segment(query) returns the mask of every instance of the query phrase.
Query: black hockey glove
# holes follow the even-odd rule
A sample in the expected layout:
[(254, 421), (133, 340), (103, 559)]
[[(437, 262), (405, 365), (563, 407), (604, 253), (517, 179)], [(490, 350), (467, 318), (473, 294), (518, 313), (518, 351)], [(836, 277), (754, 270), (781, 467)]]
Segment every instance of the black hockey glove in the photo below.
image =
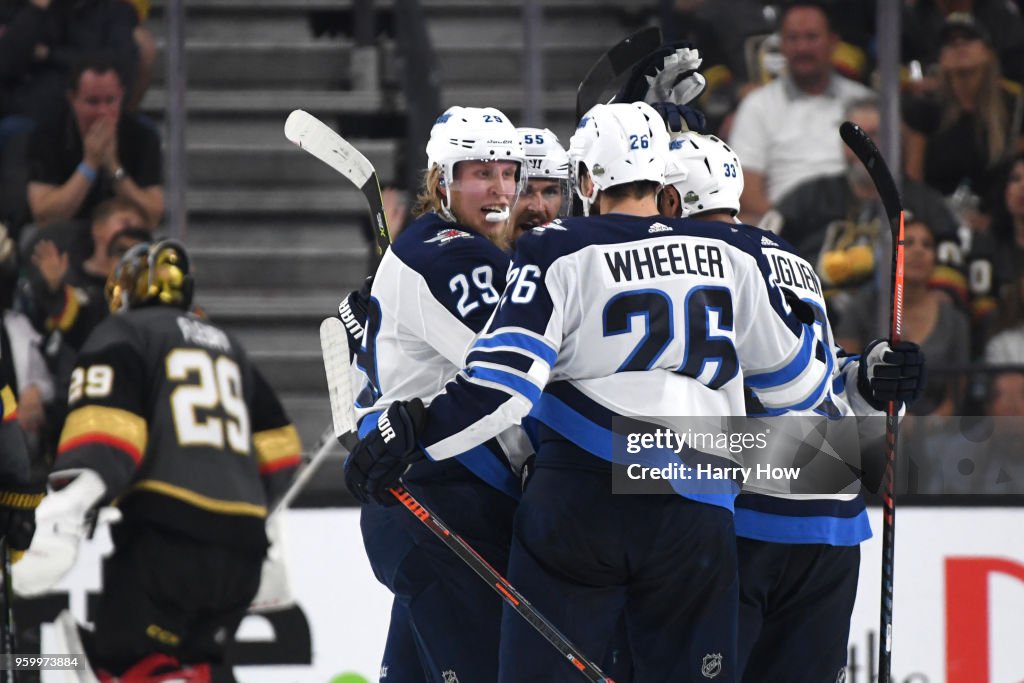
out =
[(863, 397), (877, 410), (885, 410), (887, 402), (893, 401), (910, 404), (918, 398), (925, 385), (925, 357), (919, 346), (912, 342), (902, 341), (891, 346), (887, 340), (877, 339), (868, 344), (861, 356), (858, 377), (858, 389)]
[(22, 551), (27, 550), (31, 543), (36, 528), (35, 519), (35, 511), (45, 494), (45, 488), (43, 484), (17, 486), (7, 486), (0, 490), (0, 536), (5, 537), (10, 547), (14, 550)]
[(352, 292), (338, 304), (338, 316), (345, 328), (350, 350), (354, 357), (362, 343), (364, 330), (368, 314), (373, 279), (373, 275), (367, 277), (360, 289)]
[(345, 462), (345, 474), (346, 484), (352, 494), (364, 504), (373, 501), (386, 505), (398, 502), (387, 490), (398, 484), (402, 476), (411, 464), (424, 458), (426, 454), (417, 446), (417, 434), (423, 429), (426, 416), (425, 407), (419, 398), (406, 402), (402, 401), (393, 403), (380, 417), (375, 428), (355, 446)]

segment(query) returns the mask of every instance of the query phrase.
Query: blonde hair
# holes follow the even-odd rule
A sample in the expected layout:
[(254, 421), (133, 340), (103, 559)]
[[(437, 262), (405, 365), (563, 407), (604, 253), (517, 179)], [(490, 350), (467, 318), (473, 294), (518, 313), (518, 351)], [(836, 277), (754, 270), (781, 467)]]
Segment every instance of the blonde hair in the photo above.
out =
[[(1002, 76), (997, 56), (992, 49), (986, 46), (986, 50), (989, 58), (987, 63), (983, 68), (981, 84), (975, 98), (976, 102), (976, 112), (975, 135), (980, 140), (984, 140), (987, 144), (988, 167), (992, 167), (1004, 158), (1009, 142), (1008, 130), (1010, 118), (1003, 96), (1002, 87)], [(939, 130), (946, 130), (952, 127), (966, 111), (954, 95), (951, 74), (943, 69), (940, 81), (940, 92), (944, 105)]]
[(423, 172), (423, 186), (416, 198), (412, 211), (413, 216), (417, 218), (427, 213), (433, 212), (442, 213), (444, 209), (444, 197), (441, 192), (441, 178), (442, 170), (440, 166), (436, 165)]

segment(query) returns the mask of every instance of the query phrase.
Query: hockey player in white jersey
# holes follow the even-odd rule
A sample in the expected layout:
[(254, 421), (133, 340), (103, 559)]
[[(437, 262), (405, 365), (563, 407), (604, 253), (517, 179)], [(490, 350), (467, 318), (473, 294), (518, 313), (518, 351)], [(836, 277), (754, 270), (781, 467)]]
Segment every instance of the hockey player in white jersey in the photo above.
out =
[(568, 155), (555, 134), (548, 129), (521, 127), (516, 130), (522, 135), (527, 165), (527, 179), (525, 188), (512, 210), (511, 221), (515, 239), (530, 229), (550, 222), (556, 218), (567, 214), (570, 196)]
[[(518, 509), (508, 577), (534, 605), (584, 651), (599, 659), (623, 613), (639, 682), (735, 680), (736, 583), (731, 481), (683, 491), (677, 496), (611, 495), (612, 421), (618, 416), (743, 415), (743, 380), (756, 384), (761, 402), (774, 408), (815, 406), (822, 399), (832, 369), (811, 327), (795, 320), (766, 274), (770, 267), (747, 237), (722, 232), (716, 225), (656, 217), (655, 195), (663, 183), (667, 132), (658, 114), (645, 104), (598, 105), (583, 118), (568, 151), (584, 205), (595, 205), (601, 216), (566, 219), (531, 231), (518, 240), (508, 284), (496, 311), (469, 351), (466, 368), (435, 397), (423, 420), (409, 419), (415, 403), (394, 403), (354, 450), (345, 467), (349, 488), (365, 499), (384, 499), (407, 466), (445, 461), (478, 445), (530, 414), (542, 424), (535, 470)], [(507, 610), (503, 618), (499, 682), (575, 681), (579, 673), (513, 612)]]
[[(523, 145), (513, 125), (503, 113), (493, 108), (451, 107), (437, 119), (427, 145), (428, 169), (416, 212), (418, 218), (405, 228), (383, 258), (373, 281), (358, 364), (369, 380), (356, 403), (361, 435), (375, 429), (380, 413), (395, 401), (412, 401), (401, 412), (391, 411), (393, 421), (416, 422), (428, 402), (459, 370), (475, 335), (484, 327), (503, 290), (508, 269), (509, 215), (525, 180)], [(404, 508), (364, 505), (360, 519), (365, 547), (376, 577), (396, 595), (380, 678), (389, 682), (496, 681), (501, 600)], [(513, 514), (521, 487), (508, 458), (525, 454), (525, 439), (512, 443), (507, 435), (468, 446), (466, 452), (443, 462), (420, 462), (406, 473), (405, 482), (411, 492), (451, 524), (500, 572), (506, 567)]]
[[(744, 683), (787, 681), (808, 683), (841, 680), (845, 668), (850, 621), (857, 588), (860, 543), (871, 535), (863, 498), (859, 493), (828, 495), (796, 495), (788, 497), (747, 494), (737, 497), (735, 514), (740, 584), (738, 662)], [(820, 281), (814, 270), (787, 242), (767, 231), (736, 223), (744, 179), (739, 158), (727, 144), (714, 136), (687, 132), (674, 136), (667, 151), (666, 186), (658, 205), (665, 216), (689, 216), (727, 224), (729, 229), (745, 230), (759, 243), (775, 277), (794, 306), (802, 306), (815, 321), (822, 339), (834, 346)], [(840, 353), (828, 398), (812, 410), (789, 412), (794, 415), (824, 415), (831, 418), (883, 416), (886, 401), (912, 402), (922, 389), (923, 356), (915, 343), (903, 342), (891, 349), (884, 339), (870, 343), (863, 358)], [(749, 393), (749, 415), (765, 415), (768, 411)]]

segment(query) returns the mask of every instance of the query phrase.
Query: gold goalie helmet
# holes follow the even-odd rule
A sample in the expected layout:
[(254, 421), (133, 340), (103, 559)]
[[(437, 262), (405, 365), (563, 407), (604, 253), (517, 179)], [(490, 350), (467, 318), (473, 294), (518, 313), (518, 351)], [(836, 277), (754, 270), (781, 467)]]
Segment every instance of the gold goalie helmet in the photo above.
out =
[(176, 240), (167, 239), (156, 242), (137, 244), (126, 251), (107, 281), (105, 292), (111, 313), (139, 308), (148, 305), (168, 305), (186, 309), (191, 305), (193, 286), (189, 258), (183, 245)]

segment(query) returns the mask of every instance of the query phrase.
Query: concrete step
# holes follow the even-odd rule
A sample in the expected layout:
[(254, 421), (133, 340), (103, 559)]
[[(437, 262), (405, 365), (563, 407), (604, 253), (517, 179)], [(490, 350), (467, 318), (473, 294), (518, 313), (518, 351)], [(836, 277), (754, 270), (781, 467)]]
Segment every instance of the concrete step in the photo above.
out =
[(265, 288), (280, 288), (287, 291), (305, 291), (311, 288), (340, 288), (345, 273), (361, 271), (366, 260), (362, 248), (340, 249), (327, 249), (317, 246), (303, 247), (282, 245), (275, 247), (257, 247), (245, 246), (192, 248), (190, 254), (195, 270), (197, 286), (216, 288), (242, 287), (256, 285)]
[(369, 246), (358, 227), (340, 223), (332, 220), (314, 220), (292, 221), (285, 219), (255, 219), (247, 221), (227, 219), (223, 220), (191, 221), (188, 227), (186, 239), (190, 249), (209, 247), (278, 247), (284, 244), (303, 246), (319, 246), (329, 248), (357, 248), (362, 250), (364, 257), (369, 257)]
[(315, 351), (269, 352), (255, 351), (248, 353), (274, 389), (279, 392), (313, 391), (320, 392), (326, 397), (327, 388), (322, 357), (319, 350)]
[[(275, 183), (263, 187), (249, 186), (242, 188), (233, 185), (190, 187), (186, 195), (187, 210), (207, 215), (230, 215), (241, 211), (271, 215), (302, 215), (335, 216), (339, 219), (358, 220), (368, 211), (365, 198), (358, 190), (350, 186), (314, 188), (283, 188)], [(271, 183), (275, 179), (269, 178), (266, 182)]]
[[(349, 79), (350, 69), (351, 41), (325, 40), (312, 42), (224, 41), (188, 40), (186, 46), (186, 77), (190, 87), (222, 87), (236, 89), (240, 87), (309, 87), (338, 88)], [(154, 85), (163, 84), (166, 70), (164, 45), (159, 45), (157, 60), (154, 67)]]
[[(285, 140), (282, 133), (278, 142), (268, 129), (264, 144), (241, 145), (215, 142), (190, 142), (187, 146), (188, 176), (191, 184), (198, 186), (229, 182), (240, 184), (261, 184), (272, 178), (279, 186), (329, 187), (341, 191), (352, 185), (346, 178), (321, 161)], [(393, 179), (395, 172), (397, 143), (393, 140), (356, 140), (349, 141), (371, 161), (383, 183)]]
[(228, 326), (239, 324), (275, 326), (280, 325), (308, 324), (313, 329), (318, 329), (322, 319), (336, 311), (341, 296), (361, 285), (362, 273), (350, 275), (351, 279), (341, 277), (337, 287), (309, 290), (299, 293), (292, 291), (283, 294), (281, 290), (233, 287), (222, 289), (215, 288), (197, 289), (196, 300), (213, 319)]
[[(345, 89), (351, 81), (352, 40), (347, 39), (323, 39), (308, 43), (234, 42), (190, 40), (186, 46), (187, 82), (192, 89), (216, 87), (234, 89), (258, 86), (264, 87)], [(441, 83), (479, 82), (483, 73), (490, 82), (520, 82), (525, 70), (521, 35), (516, 42), (484, 47), (462, 44), (442, 45), (435, 47)], [(543, 53), (545, 77), (548, 83), (578, 83), (603, 50), (598, 44), (577, 42), (566, 44), (560, 35), (545, 35)], [(381, 79), (387, 79), (390, 74), (384, 62), (394, 58), (394, 45), (386, 41), (380, 45)], [(163, 85), (165, 78), (164, 50), (161, 45), (154, 71), (154, 86)]]
[[(357, 113), (374, 113), (385, 109), (390, 110), (400, 109), (404, 104), (404, 97), (398, 96), (393, 98), (380, 91), (346, 91), (329, 92), (321, 90), (277, 89), (230, 90), (189, 88), (186, 95), (186, 105), (190, 113), (233, 115), (241, 112), (270, 114), (280, 117), (281, 125), (292, 110), (301, 108), (316, 114)], [(166, 109), (168, 98), (165, 88), (150, 88), (141, 102), (141, 109), (147, 113), (159, 113)]]

